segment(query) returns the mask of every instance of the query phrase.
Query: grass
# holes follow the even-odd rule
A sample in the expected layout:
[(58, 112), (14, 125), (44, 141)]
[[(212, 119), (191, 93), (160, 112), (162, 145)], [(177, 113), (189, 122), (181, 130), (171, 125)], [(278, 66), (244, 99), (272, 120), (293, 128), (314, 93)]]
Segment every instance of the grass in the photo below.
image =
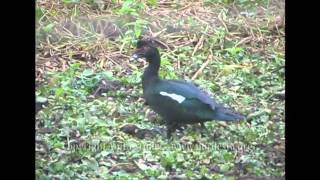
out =
[[(284, 179), (284, 140), (285, 125), (284, 106), (284, 73), (285, 59), (284, 54), (283, 1), (224, 1), (216, 0), (194, 1), (159, 1), (155, 0), (141, 1), (57, 0), (53, 1), (41, 0), (37, 2), (36, 14), (37, 18), (36, 89), (37, 101), (42, 104), (36, 116), (36, 175), (37, 179), (163, 179), (238, 179), (242, 177), (259, 177)], [(161, 45), (162, 64), (160, 74), (163, 78), (192, 80), (203, 89), (209, 92), (220, 102), (231, 106), (248, 117), (248, 121), (237, 123), (207, 122), (208, 133), (201, 136), (196, 126), (189, 126), (182, 132), (176, 134), (170, 143), (163, 134), (143, 139), (123, 132), (120, 128), (128, 124), (133, 124), (143, 129), (164, 128), (161, 118), (144, 105), (142, 95), (141, 76), (146, 63), (130, 60), (137, 39), (140, 35), (156, 37)], [(100, 80), (105, 80), (108, 87), (96, 96), (92, 96), (102, 84)]]

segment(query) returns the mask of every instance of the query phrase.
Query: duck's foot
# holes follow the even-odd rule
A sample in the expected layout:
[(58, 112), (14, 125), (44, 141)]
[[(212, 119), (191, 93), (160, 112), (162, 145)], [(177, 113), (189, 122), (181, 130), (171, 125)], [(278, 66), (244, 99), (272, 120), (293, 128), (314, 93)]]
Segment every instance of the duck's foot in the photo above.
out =
[(169, 140), (172, 136), (170, 135), (174, 132), (175, 132), (176, 129), (179, 128), (178, 124), (174, 123), (173, 124), (170, 120), (169, 122), (167, 121), (166, 120), (167, 132), (167, 137)]
[(204, 122), (202, 122), (200, 123), (201, 127), (201, 135), (202, 137), (206, 137), (211, 133), (209, 131), (204, 124)]

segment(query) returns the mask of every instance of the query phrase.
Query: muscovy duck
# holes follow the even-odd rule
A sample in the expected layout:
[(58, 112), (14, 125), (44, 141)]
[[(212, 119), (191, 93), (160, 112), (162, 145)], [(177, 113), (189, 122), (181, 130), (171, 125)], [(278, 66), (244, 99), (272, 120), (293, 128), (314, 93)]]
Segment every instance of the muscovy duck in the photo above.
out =
[(160, 54), (158, 50), (151, 40), (139, 40), (137, 43), (137, 48), (133, 56), (134, 59), (145, 58), (149, 64), (145, 70), (142, 77), (143, 95), (148, 105), (165, 120), (167, 128), (167, 137), (170, 138), (173, 131), (180, 128), (181, 125), (196, 123), (200, 123), (203, 128), (204, 126), (204, 122), (212, 120), (229, 121), (245, 120), (244, 116), (229, 109), (218, 103), (208, 95), (200, 90), (198, 87), (186, 81), (174, 80), (168, 80), (160, 79), (158, 73), (160, 66)]

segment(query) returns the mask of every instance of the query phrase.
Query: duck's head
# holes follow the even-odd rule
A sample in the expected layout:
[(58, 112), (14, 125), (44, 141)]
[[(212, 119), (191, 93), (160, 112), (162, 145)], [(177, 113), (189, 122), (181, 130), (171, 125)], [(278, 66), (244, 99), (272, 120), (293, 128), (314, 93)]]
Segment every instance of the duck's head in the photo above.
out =
[(150, 64), (152, 60), (155, 55), (158, 55), (159, 52), (158, 51), (153, 40), (139, 40), (137, 43), (137, 48), (134, 53), (132, 57), (135, 59), (141, 58), (145, 58)]

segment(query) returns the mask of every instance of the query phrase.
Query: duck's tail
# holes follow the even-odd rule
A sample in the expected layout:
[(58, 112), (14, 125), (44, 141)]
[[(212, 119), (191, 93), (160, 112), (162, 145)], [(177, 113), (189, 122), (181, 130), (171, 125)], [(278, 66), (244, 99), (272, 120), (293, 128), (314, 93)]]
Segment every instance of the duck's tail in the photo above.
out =
[(217, 107), (214, 111), (213, 116), (213, 120), (227, 121), (231, 121), (244, 120), (246, 119), (246, 117), (242, 115), (227, 108), (223, 107)]

